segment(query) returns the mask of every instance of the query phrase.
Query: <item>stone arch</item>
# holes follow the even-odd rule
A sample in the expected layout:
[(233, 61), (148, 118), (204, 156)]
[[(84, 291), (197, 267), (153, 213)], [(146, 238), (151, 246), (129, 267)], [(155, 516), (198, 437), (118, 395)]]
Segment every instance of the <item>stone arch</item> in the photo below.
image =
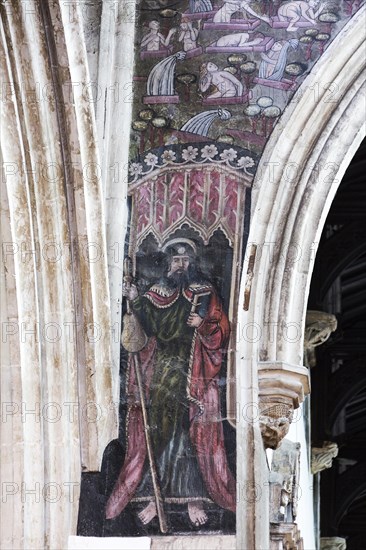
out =
[[(329, 46), (295, 95), (276, 126), (267, 144), (259, 164), (253, 187), (251, 228), (248, 243), (258, 249), (253, 273), (249, 268), (250, 257), (245, 259), (240, 297), (241, 302), (246, 291), (251, 293), (249, 309), (238, 317), (243, 326), (252, 324), (260, 328), (261, 338), (253, 342), (241, 341), (237, 357), (238, 387), (237, 401), (242, 404), (255, 403), (261, 412), (264, 394), (269, 402), (283, 402), (291, 392), (292, 407), (297, 407), (309, 391), (308, 373), (302, 365), (304, 329), (307, 299), (317, 245), (331, 203), (346, 169), (365, 134), (365, 104), (364, 99), (365, 63), (363, 41), (365, 10), (363, 6)], [(238, 472), (238, 483), (264, 486), (267, 482), (265, 461), (260, 439), (260, 422), (250, 421), (238, 422), (239, 454), (246, 448), (246, 461)], [(237, 547), (268, 548), (268, 531), (262, 527), (269, 524), (266, 515), (267, 499), (264, 491), (253, 507), (248, 499), (242, 499), (238, 506), (238, 517), (248, 517), (248, 524), (245, 530), (237, 535)], [(335, 84), (337, 91), (337, 103), (329, 102), (329, 82)], [(297, 330), (296, 335), (288, 335), (289, 323)], [(314, 87), (320, 92), (314, 105)], [(306, 455), (303, 470), (307, 471)]]

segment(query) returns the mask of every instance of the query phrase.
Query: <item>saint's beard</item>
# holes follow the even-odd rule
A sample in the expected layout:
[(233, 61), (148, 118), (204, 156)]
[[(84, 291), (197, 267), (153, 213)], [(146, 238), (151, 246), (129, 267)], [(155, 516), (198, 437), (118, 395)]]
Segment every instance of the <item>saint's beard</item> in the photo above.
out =
[(171, 273), (168, 277), (168, 278), (170, 282), (173, 286), (178, 287), (186, 288), (189, 284), (190, 280), (189, 275), (187, 271), (177, 272), (178, 271)]

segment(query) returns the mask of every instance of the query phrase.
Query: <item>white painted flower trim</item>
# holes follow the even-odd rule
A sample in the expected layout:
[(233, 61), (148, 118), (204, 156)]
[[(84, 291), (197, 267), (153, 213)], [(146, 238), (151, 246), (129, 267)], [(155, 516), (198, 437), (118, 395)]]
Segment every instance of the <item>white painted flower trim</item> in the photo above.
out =
[[(231, 168), (238, 170), (243, 170), (247, 175), (252, 176), (248, 169), (256, 165), (254, 161), (250, 156), (242, 156), (238, 158), (238, 152), (233, 148), (225, 149), (220, 155), (216, 146), (212, 144), (203, 146), (200, 150), (200, 158), (196, 160), (199, 154), (199, 149), (190, 145), (186, 148), (182, 150), (183, 163), (176, 160), (176, 152), (172, 150), (165, 150), (160, 157), (150, 152), (144, 158), (144, 162), (149, 168), (144, 171), (143, 163), (134, 162), (130, 163), (129, 171), (134, 180), (130, 183), (133, 183), (142, 176), (149, 174), (154, 170), (172, 164), (179, 166), (183, 166), (189, 163), (197, 164), (201, 165), (209, 162), (217, 164), (224, 164)], [(219, 154), (220, 158), (216, 158)]]

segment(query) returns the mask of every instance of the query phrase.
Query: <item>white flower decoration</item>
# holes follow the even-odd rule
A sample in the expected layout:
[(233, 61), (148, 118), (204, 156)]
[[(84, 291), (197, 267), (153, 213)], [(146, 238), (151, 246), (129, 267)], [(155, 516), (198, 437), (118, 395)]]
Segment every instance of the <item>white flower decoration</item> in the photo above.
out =
[(197, 148), (193, 148), (193, 146), (188, 146), (188, 148), (183, 150), (182, 154), (182, 158), (186, 161), (194, 160), (197, 156), (198, 152), (198, 149)]
[(237, 152), (233, 149), (231, 148), (223, 151), (220, 155), (221, 158), (226, 161), (233, 161), (235, 160), (237, 156)]
[(216, 146), (214, 145), (206, 145), (201, 151), (201, 157), (204, 159), (211, 159), (217, 155), (218, 154), (218, 150)]
[(165, 164), (173, 162), (176, 160), (176, 156), (175, 152), (171, 150), (167, 150), (166, 152), (165, 150), (162, 156), (162, 159)]
[(152, 167), (157, 165), (158, 163), (158, 157), (155, 155), (151, 153), (148, 153), (145, 158), (145, 164)]
[(136, 177), (142, 173), (143, 172), (143, 168), (141, 164), (139, 163), (131, 163), (129, 170), (129, 171), (131, 175)]
[(240, 157), (237, 162), (238, 169), (239, 168), (246, 169), (254, 166), (255, 164), (252, 158), (247, 156), (245, 157)]

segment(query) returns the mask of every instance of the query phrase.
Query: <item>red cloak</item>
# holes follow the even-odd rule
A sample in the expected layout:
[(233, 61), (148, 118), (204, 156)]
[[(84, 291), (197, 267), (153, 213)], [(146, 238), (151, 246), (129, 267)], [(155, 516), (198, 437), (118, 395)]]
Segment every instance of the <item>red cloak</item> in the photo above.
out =
[[(212, 292), (207, 313), (203, 322), (195, 332), (192, 347), (188, 393), (190, 397), (190, 437), (195, 449), (198, 463), (208, 494), (220, 507), (235, 512), (236, 506), (236, 484), (228, 465), (226, 454), (221, 416), (218, 378), (228, 343), (230, 331), (228, 319), (216, 294)], [(124, 463), (112, 493), (106, 505), (106, 518), (111, 519), (119, 515), (132, 498), (142, 478), (147, 453), (142, 413), (133, 362), (129, 361), (129, 375), (127, 385), (128, 404), (127, 433), (127, 450)], [(138, 354), (141, 373), (143, 378), (146, 398), (148, 399), (150, 383), (154, 369), (154, 357), (157, 343), (155, 337), (151, 337), (143, 350)], [(150, 289), (148, 298), (159, 307), (166, 308), (173, 304), (180, 290), (176, 291), (173, 296), (164, 297)], [(189, 289), (184, 292), (186, 299), (191, 300), (193, 295)]]

